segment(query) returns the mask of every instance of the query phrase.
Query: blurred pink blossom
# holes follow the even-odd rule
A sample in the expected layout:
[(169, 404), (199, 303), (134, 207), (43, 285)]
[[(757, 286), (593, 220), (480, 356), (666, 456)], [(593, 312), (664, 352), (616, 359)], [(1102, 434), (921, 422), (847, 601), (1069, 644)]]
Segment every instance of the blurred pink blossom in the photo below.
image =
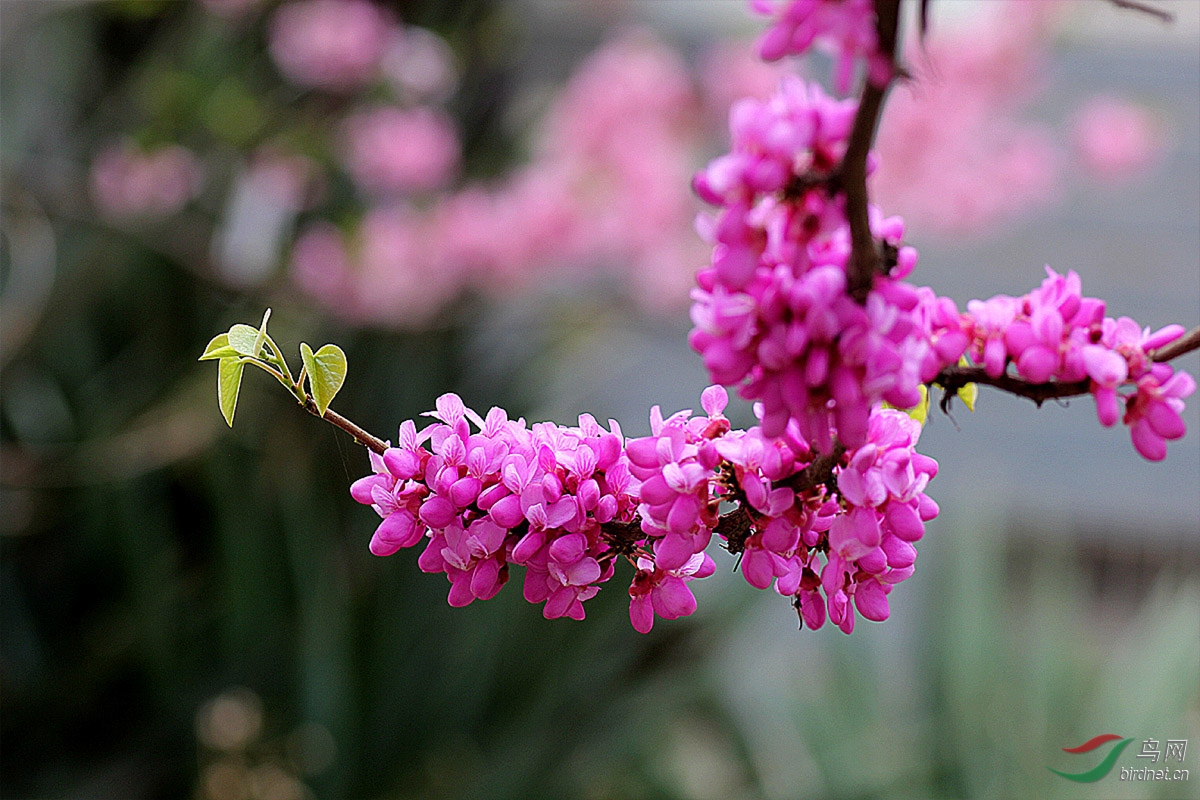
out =
[(1088, 100), (1075, 114), (1072, 123), (1072, 138), (1075, 152), (1081, 164), (1090, 176), (1099, 180), (1119, 182), (1133, 177), (1153, 164), (1161, 155), (1164, 144), (1162, 132), (1156, 120), (1146, 108), (1114, 96), (1100, 95)]
[[(690, 179), (711, 146), (702, 111), (705, 97), (695, 89), (699, 80), (676, 51), (645, 31), (623, 31), (583, 61), (530, 133), (532, 158), (495, 182), (467, 184), (456, 191), (433, 195), (430, 205), (406, 211), (412, 226), (421, 230), (423, 266), (427, 275), (447, 273), (456, 277), (430, 296), (429, 302), (450, 302), (466, 287), (492, 295), (524, 290), (557, 279), (612, 275), (634, 301), (652, 311), (677, 310), (685, 304), (697, 267), (705, 262), (708, 248), (692, 229), (699, 204), (689, 189)], [(411, 112), (388, 109), (366, 125), (364, 116), (346, 125), (346, 165), (357, 182), (373, 193), (414, 187), (409, 158), (428, 158), (437, 148), (429, 143), (409, 152), (413, 136), (400, 130)], [(364, 252), (343, 277), (340, 294), (308, 289), (318, 301), (345, 316), (377, 324), (411, 326), (423, 318), (405, 305), (403, 319), (386, 317), (403, 306), (387, 301), (389, 290), (367, 290), (366, 284), (382, 283), (385, 269), (409, 270), (406, 258), (375, 258), (369, 270)], [(760, 73), (750, 66), (743, 71), (750, 82), (766, 87), (782, 70), (764, 65)], [(323, 285), (313, 279), (294, 259), (293, 267), (303, 287)], [(713, 97), (732, 90), (714, 76), (709, 83)], [(359, 238), (366, 249), (368, 225), (364, 222)]]
[(342, 147), (344, 164), (357, 185), (368, 194), (389, 194), (436, 189), (446, 185), (458, 164), (460, 148), (454, 124), (445, 113), (426, 107), (403, 109), (391, 105), (357, 112), (346, 119), (341, 128)]
[(375, 78), (389, 40), (398, 33), (398, 26), (377, 6), (367, 0), (294, 0), (279, 7), (270, 21), (269, 48), (272, 57), (283, 74), (297, 85), (340, 92), (358, 88)]
[(765, 63), (745, 41), (730, 40), (717, 43), (703, 54), (699, 67), (699, 76), (706, 106), (718, 121), (717, 125), (724, 131), (730, 107), (738, 100), (744, 97), (764, 100), (776, 90), (782, 77), (795, 72), (793, 62), (786, 60)]
[(109, 146), (97, 155), (91, 167), (90, 186), (93, 201), (104, 216), (115, 219), (138, 217), (165, 217), (177, 212), (199, 192), (202, 180), (202, 165), (191, 152), (182, 146), (174, 145), (147, 152), (128, 142)]
[(697, 266), (704, 261), (705, 249), (690, 227), (699, 206), (686, 187), (698, 160), (705, 133), (697, 125), (698, 100), (688, 69), (679, 54), (648, 33), (634, 30), (622, 33), (601, 47), (581, 65), (550, 109), (538, 139), (540, 160), (554, 163), (565, 178), (579, 207), (577, 245), (595, 261), (617, 271), (623, 281), (633, 281), (631, 296), (649, 308), (675, 308), (681, 306)]
[(391, 37), (382, 61), (381, 70), (385, 78), (401, 99), (414, 102), (441, 101), (447, 99), (455, 90), (458, 78), (452, 51), (444, 39), (432, 32), (415, 26), (404, 27), (402, 34)]
[(872, 179), (874, 196), (889, 212), (901, 213), (914, 228), (953, 234), (978, 232), (1049, 202), (1055, 194), (1061, 164), (1048, 127), (1019, 119), (1023, 106), (1036, 92), (1045, 57), (1049, 27), (1057, 11), (1053, 4), (1011, 1), (986, 5), (966, 29), (944, 33), (934, 29), (922, 45), (910, 47), (907, 60), (916, 80), (899, 85), (890, 95), (876, 145), (879, 166)]
[(322, 298), (331, 305), (338, 304), (347, 299), (351, 269), (348, 252), (341, 233), (336, 226), (324, 221), (312, 224), (301, 233), (293, 244), (291, 255), (291, 277), (301, 290), (316, 298)]
[(369, 209), (352, 235), (347, 236), (327, 223), (316, 223), (301, 234), (293, 247), (291, 265), (293, 279), (305, 291), (339, 314), (355, 322), (408, 329), (426, 327), (463, 288), (465, 276), (453, 263), (433, 263), (426, 218), (418, 212), (403, 207)]
[(496, 186), (473, 185), (444, 198), (431, 212), (431, 234), (437, 261), (464, 269), (472, 275), (474, 282), (493, 295), (527, 288), (533, 276), (555, 272), (582, 257), (578, 234), (581, 209), (564, 175), (553, 164), (538, 162), (517, 170)]
[(454, 264), (439, 264), (437, 268), (431, 268), (431, 257), (425, 221), (422, 215), (403, 207), (371, 209), (363, 219), (357, 235), (359, 279), (356, 286), (358, 304), (368, 319), (390, 319), (406, 327), (427, 325), (435, 318), (443, 307), (461, 291), (464, 277)]

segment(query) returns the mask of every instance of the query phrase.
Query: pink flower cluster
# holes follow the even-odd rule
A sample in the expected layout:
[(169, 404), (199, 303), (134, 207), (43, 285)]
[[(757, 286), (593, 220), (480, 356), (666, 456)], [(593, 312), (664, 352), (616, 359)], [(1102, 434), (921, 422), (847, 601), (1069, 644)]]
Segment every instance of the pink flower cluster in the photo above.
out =
[[(346, 225), (340, 235), (327, 223), (312, 224), (301, 232), (291, 255), (292, 276), (302, 288), (330, 310), (359, 322), (410, 328), (429, 324), (445, 306), (469, 290), (492, 294), (527, 288), (576, 270), (576, 275), (617, 272), (634, 300), (653, 309), (674, 308), (684, 299), (704, 250), (691, 228), (698, 205), (686, 188), (700, 140), (695, 111), (699, 103), (682, 57), (648, 34), (634, 31), (607, 43), (588, 58), (548, 109), (543, 122), (534, 132), (533, 159), (497, 181), (448, 187), (458, 163), (460, 146), (445, 115), (426, 107), (382, 106), (354, 113), (340, 128), (342, 165), (370, 204), (358, 225)], [(390, 257), (371, 243), (395, 230), (406, 245)], [(408, 27), (403, 36), (410, 41), (416, 29)]]
[(505, 412), (495, 407), (482, 419), (453, 394), (440, 396), (432, 416), (439, 420), (419, 432), (411, 420), (400, 426), (398, 446), (371, 458), (375, 473), (354, 483), (351, 490), (354, 499), (373, 506), (383, 518), (371, 542), (372, 553), (385, 556), (427, 539), (418, 563), (423, 572), (445, 573), (451, 584), (449, 603), (457, 607), (494, 596), (508, 579), (509, 563), (525, 567), (524, 597), (532, 603), (546, 602), (542, 613), (548, 618), (584, 618), (583, 602), (595, 595), (600, 584), (612, 577), (614, 555), (601, 526), (630, 521), (636, 507), (636, 486), (629, 473), (619, 426), (606, 430), (588, 415), (574, 428), (542, 423), (527, 427), (523, 419), (509, 420)]
[(451, 119), (443, 112), (424, 106), (407, 109), (394, 106), (383, 106), (355, 112), (342, 123), (343, 163), (358, 187), (372, 195), (391, 195), (442, 188), (448, 183), (458, 165), (460, 146), (456, 129)]
[[(400, 425), (398, 445), (371, 457), (375, 473), (353, 483), (351, 495), (383, 517), (369, 546), (380, 557), (425, 542), (418, 564), (424, 572), (447, 574), (453, 607), (493, 597), (508, 579), (510, 563), (525, 567), (524, 596), (529, 602), (544, 603), (543, 616), (584, 618), (583, 604), (613, 575), (617, 555), (636, 567), (629, 590), (631, 623), (638, 632), (649, 632), (656, 617), (674, 619), (694, 613), (697, 604), (688, 583), (712, 574), (716, 566), (705, 550), (716, 532), (731, 552), (740, 553), (743, 574), (751, 585), (791, 597), (805, 624), (818, 629), (827, 616), (847, 633), (854, 627), (854, 609), (868, 620), (886, 619), (890, 588), (911, 575), (917, 541), (938, 508), (923, 492), (937, 464), (914, 451), (921, 426), (902, 412), (876, 409), (869, 422), (869, 443), (841, 455), (821, 481), (795, 482), (809, 464), (809, 452), (801, 442), (766, 438), (760, 427), (734, 431), (722, 413), (728, 400), (724, 389), (713, 385), (702, 394), (703, 417), (684, 410), (664, 419), (657, 406), (651, 412), (651, 436), (624, 441), (615, 421), (606, 430), (586, 414), (575, 428), (513, 420), (496, 407), (483, 419), (450, 393), (437, 400), (436, 422), (419, 431), (411, 420)], [(717, 515), (722, 502), (737, 504), (735, 511)]]
[(1063, 10), (1061, 3), (1007, 1), (980, 4), (970, 23), (955, 27), (936, 25), (924, 38), (911, 37), (906, 48), (906, 67), (916, 78), (901, 83), (890, 93), (874, 147), (880, 164), (871, 177), (872, 198), (904, 217), (913, 231), (959, 236), (990, 231), (1002, 222), (1036, 212), (1061, 195), (1063, 162), (1051, 125), (1033, 120), (1029, 108), (1046, 79), (1052, 21)]
[[(854, 627), (855, 607), (864, 618), (882, 622), (890, 614), (886, 597), (892, 587), (912, 574), (916, 553), (912, 544), (924, 534), (924, 522), (937, 515), (937, 505), (922, 492), (937, 470), (936, 461), (914, 452), (921, 425), (902, 412), (876, 408), (870, 417), (867, 444), (845, 453), (832, 472), (836, 485), (818, 480), (797, 483), (813, 457), (803, 443), (794, 439), (766, 437), (758, 425), (746, 431), (734, 430), (721, 414), (728, 398), (720, 386), (705, 390), (701, 403), (708, 417), (694, 417), (686, 410), (664, 420), (656, 407), (651, 413), (652, 435), (626, 444), (632, 474), (641, 480), (639, 513), (653, 556), (638, 560), (640, 571), (631, 590), (631, 615), (637, 630), (648, 630), (653, 620), (642, 598), (648, 593), (654, 611), (665, 618), (678, 608), (695, 608), (684, 582), (710, 573), (704, 552), (714, 532), (723, 538), (727, 549), (741, 555), (741, 570), (748, 583), (763, 590), (774, 584), (776, 593), (792, 598), (804, 624), (814, 629), (823, 626), (826, 616), (848, 634)], [(737, 503), (738, 509), (718, 518), (720, 502)], [(652, 590), (660, 585), (671, 594), (656, 603)]]
[[(1172, 324), (1152, 333), (1127, 317), (1116, 319), (1105, 317), (1105, 303), (1100, 299), (1082, 296), (1080, 278), (1073, 270), (1063, 276), (1046, 267), (1047, 275), (1040, 287), (1019, 298), (999, 295), (985, 301), (971, 300), (963, 322), (970, 335), (970, 357), (993, 378), (1005, 375), (1012, 364), (1018, 377), (1033, 383), (1089, 381), (1100, 422), (1107, 427), (1122, 419), (1129, 426), (1136, 451), (1149, 460), (1164, 459), (1167, 441), (1181, 438), (1187, 430), (1181, 416), (1185, 398), (1195, 391), (1195, 381), (1187, 372), (1176, 372), (1170, 364), (1153, 362), (1147, 354), (1183, 336), (1184, 327)], [(1118, 389), (1132, 385), (1134, 391), (1122, 394)]]
[(189, 149), (176, 145), (145, 151), (128, 141), (107, 147), (98, 154), (91, 166), (90, 187), (93, 201), (104, 216), (117, 220), (137, 218), (166, 217), (178, 211), (197, 195), (201, 187), (203, 172), (200, 162)]
[(269, 52), (282, 73), (296, 85), (338, 92), (351, 92), (378, 77), (380, 65), (390, 41), (399, 31), (398, 26), (380, 7), (368, 0), (299, 0), (281, 5), (270, 20)]
[(1072, 122), (1072, 140), (1081, 163), (1089, 174), (1100, 180), (1115, 182), (1125, 181), (1143, 172), (1161, 157), (1165, 142), (1161, 125), (1146, 108), (1115, 96), (1099, 95), (1093, 97), (1075, 112)]
[(874, 0), (788, 0), (778, 7), (770, 0), (751, 0), (751, 7), (759, 13), (774, 17), (774, 23), (763, 35), (759, 43), (760, 56), (766, 61), (774, 61), (789, 55), (798, 55), (806, 52), (814, 45), (828, 51), (836, 60), (835, 84), (839, 92), (845, 93), (849, 88), (858, 58), (865, 59), (869, 81), (877, 85), (885, 85), (891, 77), (892, 63), (879, 49)]
[[(820, 574), (821, 589), (825, 592), (830, 620), (848, 634), (855, 624), (850, 602), (865, 619), (878, 621), (888, 618), (890, 612), (887, 597), (893, 586), (911, 575), (917, 553), (913, 544), (924, 535), (924, 523), (937, 515), (939, 506), (923, 492), (938, 470), (936, 461), (914, 451), (922, 426), (903, 412), (882, 408), (871, 415), (867, 445), (850, 454), (848, 463), (840, 469), (836, 483), (844, 511), (834, 518), (829, 528), (827, 562)], [(810, 577), (807, 590), (801, 578), (800, 611), (809, 627), (819, 627), (822, 621), (822, 604)]]
[(901, 281), (915, 266), (916, 250), (902, 245), (903, 221), (871, 211), (871, 228), (894, 259), (888, 275), (877, 277), (864, 306), (848, 296), (846, 271), (851, 249), (843, 197), (831, 192), (827, 178), (841, 160), (855, 111), (854, 102), (829, 99), (818, 87), (795, 79), (783, 81), (779, 91), (767, 101), (742, 100), (731, 111), (732, 152), (713, 161), (693, 181), (701, 198), (723, 208), (707, 226), (713, 246), (711, 266), (701, 271), (693, 295), (691, 345), (702, 354), (714, 382), (738, 386), (741, 396), (764, 403), (763, 429), (768, 437), (780, 437), (791, 425), (800, 441), (828, 453), (835, 433), (848, 448), (866, 443), (869, 413), (881, 401), (906, 409), (920, 402), (919, 385), (932, 379), (943, 366), (957, 362), (968, 343), (953, 302)]

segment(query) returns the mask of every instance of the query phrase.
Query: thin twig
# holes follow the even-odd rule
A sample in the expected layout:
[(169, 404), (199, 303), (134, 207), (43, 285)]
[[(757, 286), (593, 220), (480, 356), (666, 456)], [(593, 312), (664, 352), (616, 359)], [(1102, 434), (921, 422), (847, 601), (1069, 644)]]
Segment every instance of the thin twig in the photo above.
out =
[(356, 424), (329, 408), (328, 407), (323, 415), (310, 397), (303, 405), (304, 409), (315, 416), (322, 418), (349, 434), (359, 443), (381, 456), (387, 450), (387, 444), (382, 440), (366, 431)]
[(1200, 326), (1197, 326), (1178, 339), (1147, 354), (1154, 362), (1166, 362), (1200, 348)]
[(1057, 382), (1033, 383), (1006, 373), (996, 377), (989, 376), (983, 367), (950, 366), (943, 369), (932, 381), (944, 389), (944, 394), (939, 404), (943, 412), (948, 411), (950, 401), (958, 390), (970, 383), (988, 385), (1015, 395), (1028, 398), (1040, 407), (1046, 400), (1072, 397), (1090, 393), (1090, 380), (1086, 379), (1074, 382)]
[(1157, 18), (1163, 22), (1169, 24), (1174, 22), (1174, 15), (1170, 12), (1152, 5), (1134, 0), (1110, 0), (1111, 3), (1119, 8), (1137, 11), (1144, 13)]

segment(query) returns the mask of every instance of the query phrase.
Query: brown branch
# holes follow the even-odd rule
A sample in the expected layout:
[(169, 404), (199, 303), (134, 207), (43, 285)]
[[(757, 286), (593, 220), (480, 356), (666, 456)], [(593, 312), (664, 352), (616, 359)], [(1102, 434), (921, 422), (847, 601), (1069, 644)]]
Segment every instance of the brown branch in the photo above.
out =
[(1152, 5), (1134, 0), (1110, 0), (1110, 2), (1118, 8), (1132, 10), (1144, 13), (1157, 18), (1161, 21), (1168, 24), (1173, 23), (1174, 19), (1174, 15), (1170, 12)]
[(1172, 342), (1147, 354), (1154, 362), (1166, 362), (1190, 352), (1200, 349), (1200, 326), (1197, 326)]
[(830, 172), (809, 171), (792, 177), (784, 187), (782, 191), (784, 201), (794, 201), (801, 198), (805, 193), (814, 188), (823, 187), (828, 195), (833, 195), (841, 190), (841, 176), (838, 170)]
[[(891, 81), (891, 76), (882, 86), (877, 86), (868, 79), (864, 85), (847, 148), (838, 171), (841, 177), (846, 197), (846, 215), (850, 226), (852, 249), (847, 277), (849, 294), (859, 303), (864, 303), (883, 262), (870, 230), (866, 181), (866, 162), (875, 135), (884, 98)], [(900, 0), (875, 0), (879, 51), (888, 58), (895, 73), (895, 58)]]
[(614, 520), (600, 524), (601, 533), (611, 552), (631, 558), (636, 552), (638, 543), (647, 536), (641, 529), (641, 519), (639, 515), (635, 514), (631, 521), (625, 522)]
[(366, 431), (356, 424), (329, 408), (322, 415), (312, 399), (308, 398), (302, 407), (315, 416), (322, 418), (350, 435), (360, 444), (380, 455), (384, 453), (388, 446), (384, 441)]
[(843, 457), (846, 452), (846, 447), (839, 441), (834, 440), (832, 452), (819, 454), (806, 468), (774, 483), (774, 488), (786, 487), (792, 489), (799, 494), (810, 491), (822, 485), (835, 485), (834, 468), (840, 465)]
[(1039, 407), (1047, 400), (1077, 396), (1089, 393), (1090, 381), (1033, 383), (1006, 373), (996, 377), (989, 376), (983, 367), (950, 366), (943, 369), (932, 382), (943, 388), (944, 393), (939, 405), (943, 412), (948, 412), (950, 402), (958, 390), (971, 383), (989, 385), (1015, 395), (1030, 399)]
[[(1091, 383), (1089, 379), (1072, 382), (1057, 382), (1034, 383), (1006, 373), (996, 377), (989, 376), (983, 367), (973, 366), (951, 366), (943, 369), (930, 383), (942, 386), (944, 393), (939, 405), (943, 412), (947, 411), (954, 394), (965, 385), (973, 383), (991, 386), (1015, 395), (1030, 399), (1039, 407), (1047, 400), (1073, 397), (1090, 393)], [(1166, 362), (1190, 352), (1200, 349), (1200, 325), (1171, 343), (1146, 354), (1155, 362)]]
[(742, 500), (734, 510), (721, 515), (713, 531), (726, 538), (725, 549), (732, 554), (736, 555), (742, 553), (745, 548), (745, 541), (754, 532), (754, 521), (744, 505)]

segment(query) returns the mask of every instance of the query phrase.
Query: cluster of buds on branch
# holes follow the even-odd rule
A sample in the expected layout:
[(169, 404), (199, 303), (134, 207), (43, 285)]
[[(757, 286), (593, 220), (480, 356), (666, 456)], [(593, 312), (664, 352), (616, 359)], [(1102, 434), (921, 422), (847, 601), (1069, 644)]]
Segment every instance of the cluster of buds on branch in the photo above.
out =
[(543, 616), (584, 618), (584, 605), (614, 573), (614, 562), (623, 558), (636, 568), (629, 590), (631, 622), (638, 631), (649, 632), (656, 615), (669, 620), (693, 613), (697, 603), (687, 583), (711, 575), (716, 566), (706, 550), (715, 533), (741, 560), (742, 573), (750, 584), (791, 598), (806, 625), (818, 629), (827, 617), (847, 633), (854, 628), (855, 612), (878, 622), (889, 616), (887, 593), (913, 572), (914, 546), (938, 507), (922, 492), (938, 468), (933, 460), (914, 452), (921, 425), (903, 412), (881, 408), (871, 416), (866, 444), (854, 450), (839, 446), (834, 457), (820, 457), (796, 439), (767, 437), (760, 426), (736, 431), (722, 414), (728, 398), (722, 387), (712, 386), (702, 394), (703, 417), (684, 410), (664, 419), (657, 406), (651, 412), (651, 436), (626, 440), (615, 420), (606, 429), (586, 414), (575, 427), (512, 420), (498, 407), (482, 418), (452, 394), (442, 395), (431, 414), (437, 421), (419, 431), (411, 420), (401, 424), (398, 444), (370, 457), (375, 473), (354, 483), (352, 497), (373, 507), (382, 518), (370, 546), (380, 556), (424, 543), (418, 563), (423, 572), (444, 573), (450, 582), (449, 604), (459, 606), (494, 596), (507, 581), (511, 563), (525, 568), (524, 598), (544, 604)]

